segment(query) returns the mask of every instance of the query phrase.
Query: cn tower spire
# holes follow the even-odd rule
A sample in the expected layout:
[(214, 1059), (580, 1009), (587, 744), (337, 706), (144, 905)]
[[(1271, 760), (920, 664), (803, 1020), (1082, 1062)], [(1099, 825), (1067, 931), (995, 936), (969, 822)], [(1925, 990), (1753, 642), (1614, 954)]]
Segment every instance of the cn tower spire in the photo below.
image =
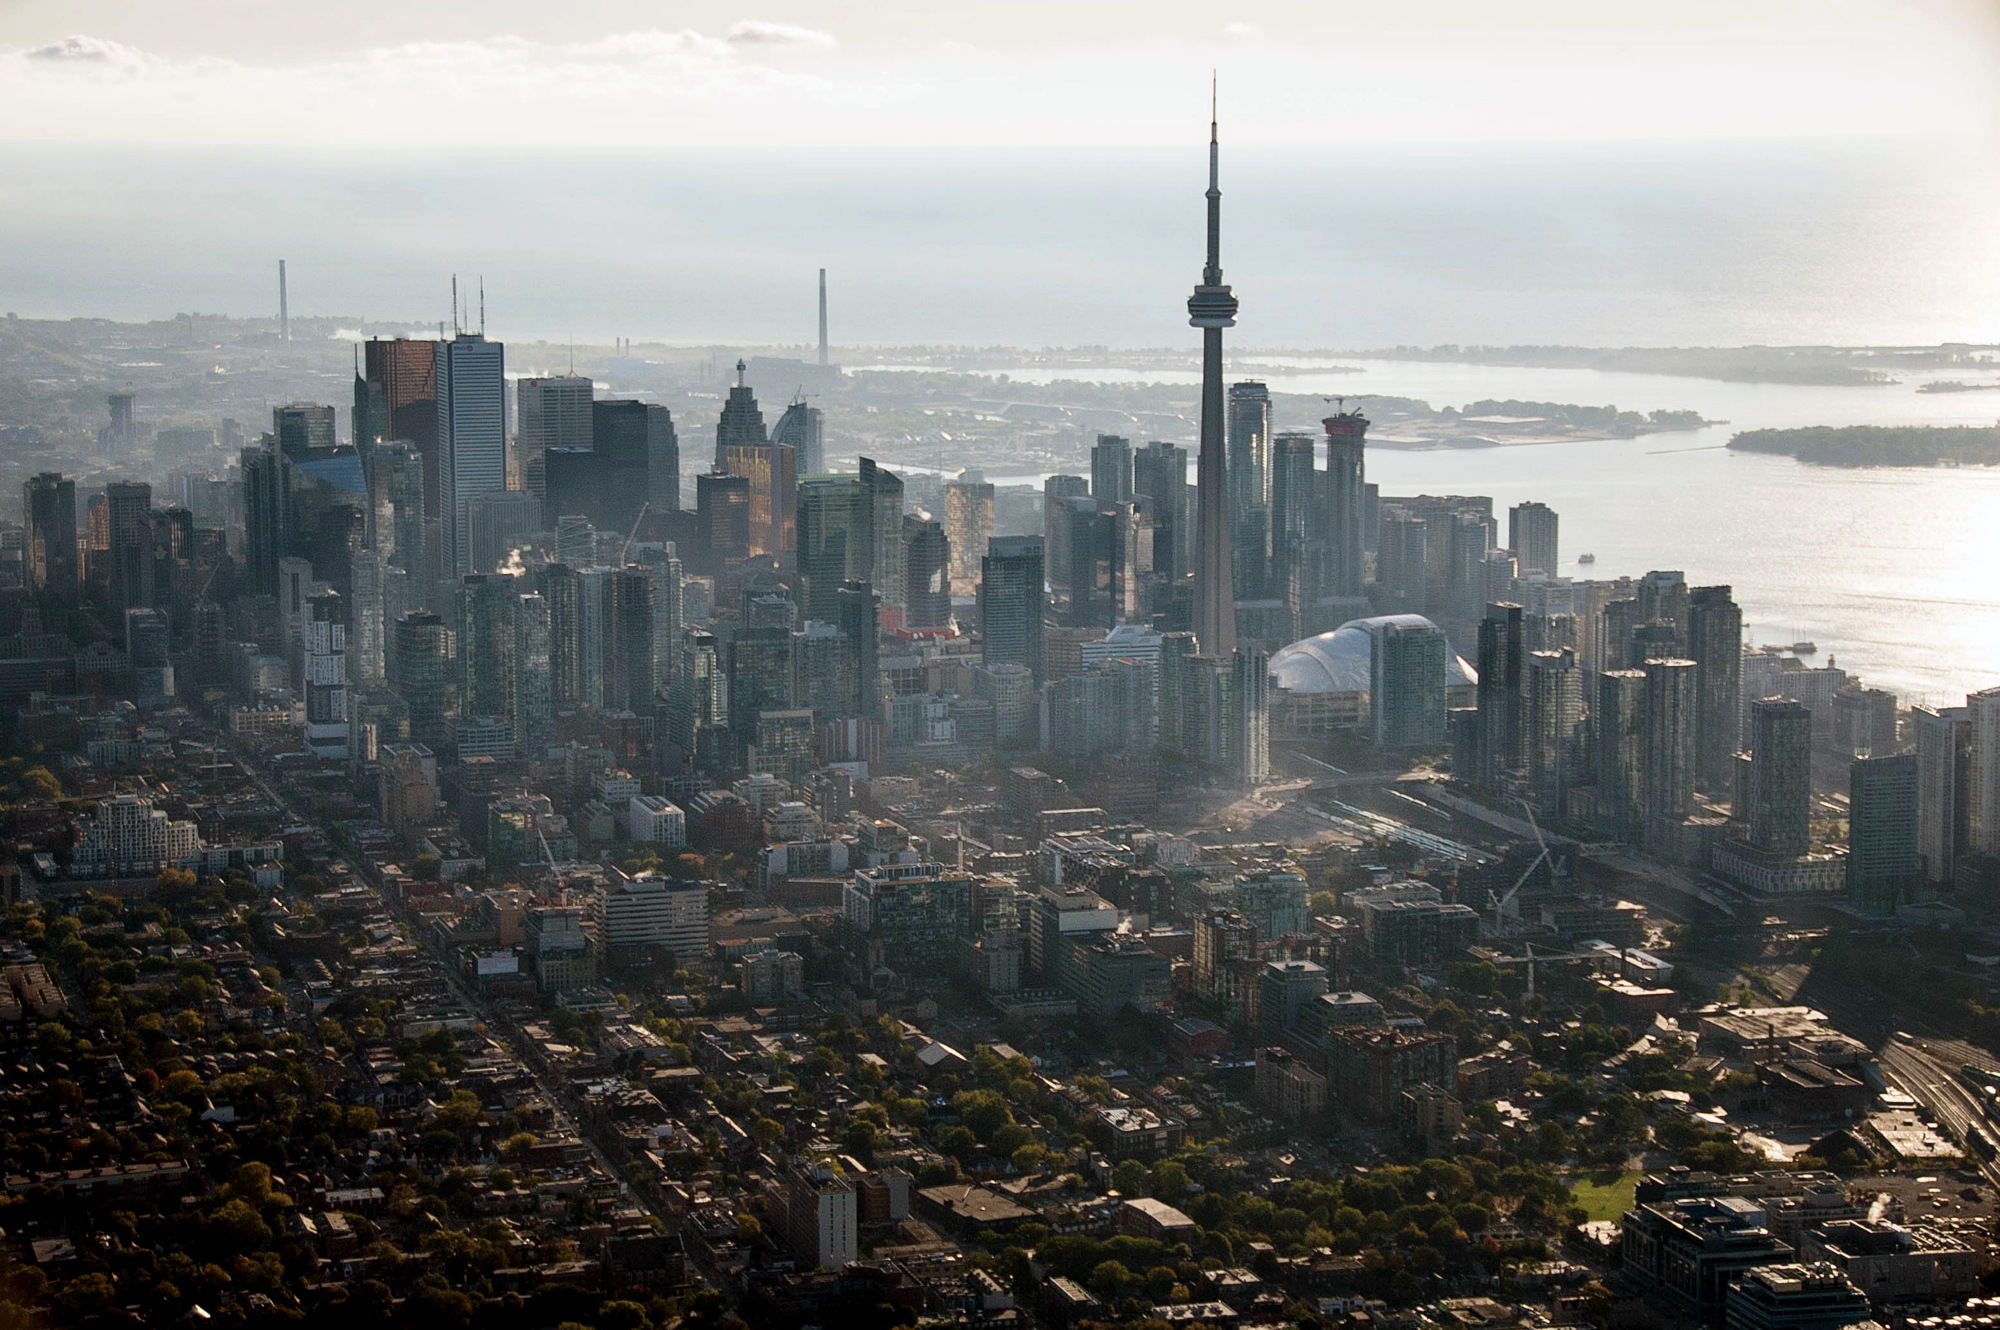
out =
[(1203, 656), (1229, 658), (1236, 648), (1233, 581), (1227, 501), (1222, 329), (1234, 326), (1238, 303), (1222, 280), (1219, 251), (1220, 210), (1219, 161), (1215, 87), (1212, 80), (1212, 111), (1207, 200), (1207, 257), (1202, 279), (1188, 302), (1190, 325), (1204, 330), (1204, 346), (1200, 441), (1197, 471), (1197, 506), (1193, 627)]

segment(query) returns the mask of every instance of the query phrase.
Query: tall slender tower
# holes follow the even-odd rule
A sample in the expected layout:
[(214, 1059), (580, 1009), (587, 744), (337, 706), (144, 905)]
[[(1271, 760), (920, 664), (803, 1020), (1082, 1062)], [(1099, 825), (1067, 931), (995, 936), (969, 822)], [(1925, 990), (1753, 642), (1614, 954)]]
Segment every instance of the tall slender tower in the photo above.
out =
[(819, 279), (819, 366), (826, 367), (829, 362), (827, 304), (826, 269), (820, 268), (818, 273)]
[(1219, 149), (1212, 88), (1210, 179), (1207, 194), (1207, 261), (1200, 281), (1188, 303), (1190, 324), (1204, 331), (1204, 360), (1197, 490), (1194, 627), (1202, 655), (1225, 659), (1233, 655), (1236, 645), (1227, 490), (1222, 342), (1222, 329), (1234, 326), (1238, 303), (1224, 283), (1219, 260)]

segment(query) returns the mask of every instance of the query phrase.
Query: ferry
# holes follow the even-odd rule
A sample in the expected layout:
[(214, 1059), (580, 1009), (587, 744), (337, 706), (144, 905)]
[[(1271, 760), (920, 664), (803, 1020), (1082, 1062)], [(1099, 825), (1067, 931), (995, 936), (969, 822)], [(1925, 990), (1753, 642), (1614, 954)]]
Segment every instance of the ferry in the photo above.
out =
[(1580, 565), (1590, 565), (1595, 563), (1595, 554), (1586, 552), (1577, 556), (1577, 563)]
[(1794, 655), (1805, 656), (1816, 654), (1818, 649), (1815, 643), (1810, 641), (1801, 641), (1793, 643), (1791, 649)]

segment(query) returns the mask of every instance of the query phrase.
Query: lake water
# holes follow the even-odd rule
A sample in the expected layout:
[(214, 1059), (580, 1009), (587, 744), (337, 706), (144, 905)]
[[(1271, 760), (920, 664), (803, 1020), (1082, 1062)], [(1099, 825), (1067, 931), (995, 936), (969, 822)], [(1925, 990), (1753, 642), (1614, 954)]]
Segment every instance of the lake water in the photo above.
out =
[[(1488, 494), (1500, 516), (1510, 504), (1539, 499), (1559, 512), (1564, 574), (1599, 579), (1663, 568), (1683, 569), (1691, 584), (1729, 583), (1744, 610), (1747, 639), (1754, 643), (1817, 642), (1821, 656), (1910, 701), (1956, 703), (1966, 692), (2000, 683), (2000, 468), (1836, 470), (1802, 465), (1789, 458), (1727, 451), (1723, 446), (1737, 430), (1812, 425), (1933, 423), (1991, 425), (2000, 417), (2000, 393), (1918, 394), (1922, 377), (1976, 378), (1967, 372), (1911, 377), (1897, 386), (1833, 387), (1727, 383), (1689, 378), (1565, 369), (1529, 369), (1355, 359), (1336, 362), (1363, 372), (1265, 375), (1275, 392), (1344, 394), (1365, 409), (1368, 394), (1421, 398), (1439, 407), (1488, 398), (1607, 405), (1636, 410), (1691, 409), (1726, 424), (1635, 439), (1467, 450), (1369, 449), (1367, 475), (1388, 493)], [(1195, 382), (1194, 373), (1023, 369), (1011, 377)], [(1578, 566), (1577, 554), (1594, 553), (1594, 565)]]

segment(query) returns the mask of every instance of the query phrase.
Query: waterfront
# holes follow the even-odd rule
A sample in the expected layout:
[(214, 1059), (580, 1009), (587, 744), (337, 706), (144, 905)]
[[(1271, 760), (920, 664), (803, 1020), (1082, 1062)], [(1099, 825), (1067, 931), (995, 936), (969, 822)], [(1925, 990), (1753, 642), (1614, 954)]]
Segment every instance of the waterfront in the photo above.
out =
[[(1558, 509), (1565, 574), (1603, 578), (1664, 568), (1684, 569), (1691, 583), (1729, 582), (1744, 609), (1746, 637), (1752, 644), (1814, 640), (1821, 655), (1910, 701), (1955, 702), (1967, 691), (2000, 684), (2000, 594), (1990, 570), (2000, 566), (2000, 471), (1981, 468), (1838, 469), (1807, 467), (1785, 457), (1729, 452), (1723, 445), (1741, 429), (1853, 424), (1992, 424), (2000, 403), (1982, 393), (1919, 394), (1916, 385), (1928, 378), (1980, 379), (1966, 370), (1910, 377), (1898, 385), (1837, 387), (1755, 384), (1587, 370), (1518, 368), (1342, 358), (1363, 373), (1304, 372), (1266, 378), (1276, 392), (1346, 395), (1366, 412), (1368, 395), (1416, 397), (1442, 407), (1490, 397), (1616, 406), (1633, 410), (1690, 409), (1721, 425), (1630, 439), (1469, 450), (1369, 449), (1367, 475), (1387, 493), (1489, 493), (1503, 521), (1506, 506), (1536, 498)], [(1182, 374), (1065, 369), (1052, 377), (1184, 382)], [(1244, 358), (1269, 366), (1273, 358), (1246, 352)], [(1280, 428), (1309, 423), (1281, 414)], [(1574, 562), (1585, 551), (1597, 557), (1589, 567)], [(1011, 377), (1032, 381), (1037, 372), (1024, 368)]]

